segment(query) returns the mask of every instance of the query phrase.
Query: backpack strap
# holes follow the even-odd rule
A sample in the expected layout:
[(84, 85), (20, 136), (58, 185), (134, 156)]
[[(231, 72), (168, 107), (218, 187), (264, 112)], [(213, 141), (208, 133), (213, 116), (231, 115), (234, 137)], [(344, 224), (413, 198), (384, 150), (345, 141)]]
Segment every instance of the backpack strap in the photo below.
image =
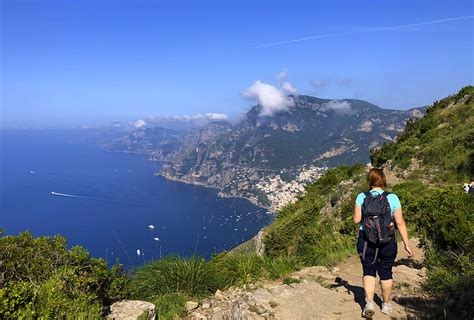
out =
[(362, 254), (362, 260), (365, 260), (365, 258), (367, 247), (368, 244), (366, 240), (364, 240), (364, 244)]
[(373, 264), (375, 264), (378, 254), (379, 250), (379, 247), (376, 247), (374, 259), (372, 263)]
[[(361, 257), (363, 261), (365, 261), (365, 257), (368, 244), (368, 243), (365, 239), (363, 249)], [(376, 261), (378, 256), (379, 248), (380, 247), (376, 247), (375, 250), (375, 254), (374, 259), (372, 263), (372, 265), (375, 264)]]
[(392, 193), (385, 191), (381, 194), (381, 195), (385, 197), (386, 197)]

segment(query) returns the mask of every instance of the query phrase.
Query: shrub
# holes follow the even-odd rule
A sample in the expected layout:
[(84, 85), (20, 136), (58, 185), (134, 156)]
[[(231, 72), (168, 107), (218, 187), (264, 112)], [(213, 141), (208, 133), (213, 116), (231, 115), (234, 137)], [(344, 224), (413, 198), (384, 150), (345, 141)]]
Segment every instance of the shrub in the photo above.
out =
[(467, 302), (474, 300), (474, 212), (472, 195), (466, 194), (457, 185), (453, 186), (437, 187), (428, 188), (418, 181), (408, 181), (393, 188), (399, 196), (409, 225), (413, 225), (421, 236), (422, 243), (425, 248), (427, 266), (430, 270), (426, 287), (439, 301), (444, 310), (448, 314), (448, 318), (466, 318), (470, 314), (474, 314), (473, 305)]
[(86, 250), (80, 247), (74, 247), (68, 251), (65, 238), (60, 236), (34, 238), (28, 231), (17, 236), (7, 236), (0, 239), (0, 273), (4, 276), (0, 284), (0, 318), (56, 318), (74, 314), (94, 315), (98, 317), (106, 312), (108, 305), (126, 296), (128, 279), (119, 264), (108, 270), (107, 264), (104, 260), (92, 258)]

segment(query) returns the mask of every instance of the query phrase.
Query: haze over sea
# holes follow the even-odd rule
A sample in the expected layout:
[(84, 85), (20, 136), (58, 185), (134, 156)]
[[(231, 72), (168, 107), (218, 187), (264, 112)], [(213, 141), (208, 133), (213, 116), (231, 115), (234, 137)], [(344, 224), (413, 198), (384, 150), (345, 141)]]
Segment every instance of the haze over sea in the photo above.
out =
[(170, 181), (152, 174), (159, 170), (161, 163), (149, 161), (146, 155), (105, 152), (86, 136), (84, 130), (2, 130), (0, 148), (0, 227), (5, 229), (5, 234), (17, 234), (28, 229), (36, 236), (51, 236), (59, 234), (66, 236), (69, 246), (80, 245), (89, 250), (93, 256), (107, 258), (111, 263), (118, 259), (127, 266), (136, 266), (165, 255), (176, 254), (187, 256), (195, 254), (209, 257), (212, 253), (230, 249), (254, 236), (261, 228), (271, 222), (273, 218), (265, 209), (256, 206), (244, 199), (217, 197), (218, 190)]

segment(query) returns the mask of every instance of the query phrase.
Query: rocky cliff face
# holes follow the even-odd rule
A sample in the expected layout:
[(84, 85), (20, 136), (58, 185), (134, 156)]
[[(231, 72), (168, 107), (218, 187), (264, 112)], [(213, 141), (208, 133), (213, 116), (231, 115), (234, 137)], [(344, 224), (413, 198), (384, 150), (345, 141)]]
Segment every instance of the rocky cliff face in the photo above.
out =
[[(408, 119), (423, 116), (423, 109), (413, 109), (405, 111), (383, 109), (364, 101), (350, 99), (337, 101), (304, 96), (295, 97), (295, 106), (284, 112), (277, 113), (272, 116), (260, 116), (261, 106), (254, 106), (242, 120), (233, 126), (225, 126), (213, 124), (197, 130), (183, 137), (179, 148), (170, 153), (160, 149), (154, 153), (157, 157), (166, 161), (160, 174), (170, 179), (222, 188), (221, 195), (246, 197), (262, 205), (271, 206), (276, 209), (289, 202), (298, 194), (304, 191), (304, 184), (312, 182), (324, 172), (324, 168), (340, 165), (369, 162), (368, 150), (394, 140), (399, 132), (403, 130)], [(302, 176), (308, 178), (292, 186), (290, 181), (295, 181)], [(282, 190), (281, 183), (287, 190), (279, 196), (274, 193)]]

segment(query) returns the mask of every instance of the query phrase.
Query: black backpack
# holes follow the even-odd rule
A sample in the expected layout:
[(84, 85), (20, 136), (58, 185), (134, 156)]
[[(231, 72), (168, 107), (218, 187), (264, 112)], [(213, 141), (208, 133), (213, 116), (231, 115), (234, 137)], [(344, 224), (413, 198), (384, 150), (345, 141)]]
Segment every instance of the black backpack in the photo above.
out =
[[(394, 230), (391, 226), (393, 219), (391, 215), (391, 209), (387, 197), (390, 193), (385, 191), (381, 194), (373, 194), (369, 191), (364, 193), (366, 197), (365, 198), (362, 205), (362, 222), (365, 228), (365, 238), (364, 249), (362, 254), (362, 258), (365, 259), (365, 253), (367, 245), (367, 241), (376, 245), (388, 243), (394, 238)], [(374, 261), (377, 259), (378, 247), (377, 245)]]

